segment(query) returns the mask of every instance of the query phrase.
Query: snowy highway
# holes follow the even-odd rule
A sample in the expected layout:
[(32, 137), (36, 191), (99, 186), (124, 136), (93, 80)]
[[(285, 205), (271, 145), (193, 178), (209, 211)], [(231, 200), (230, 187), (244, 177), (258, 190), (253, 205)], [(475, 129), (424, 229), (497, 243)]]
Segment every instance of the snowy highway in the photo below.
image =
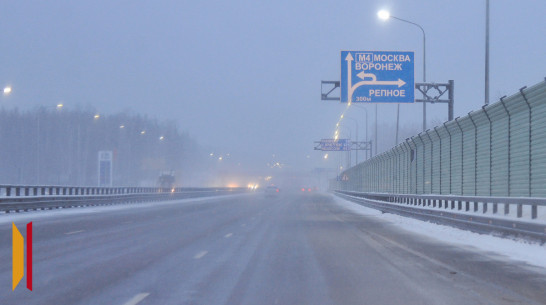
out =
[[(546, 268), (532, 265), (470, 246), (462, 246), (410, 230), (384, 218), (380, 213), (360, 213), (359, 206), (334, 198), (330, 194), (284, 193), (275, 198), (265, 198), (262, 193), (202, 199), (190, 199), (178, 202), (97, 208), (83, 208), (60, 211), (48, 211), (0, 215), (0, 256), (3, 262), (0, 266), (0, 304), (287, 304), (546, 304)], [(11, 221), (22, 227), (31, 220), (34, 225), (34, 291), (30, 292), (21, 286), (11, 292)]]

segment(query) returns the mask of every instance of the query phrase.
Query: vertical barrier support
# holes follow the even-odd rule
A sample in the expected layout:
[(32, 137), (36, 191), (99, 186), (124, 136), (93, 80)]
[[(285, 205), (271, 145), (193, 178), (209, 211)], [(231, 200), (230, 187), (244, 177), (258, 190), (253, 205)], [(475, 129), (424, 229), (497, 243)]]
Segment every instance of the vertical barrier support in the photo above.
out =
[(538, 212), (537, 210), (537, 206), (538, 205), (534, 204), (531, 206), (532, 214), (531, 212), (532, 216), (531, 214), (532, 219), (536, 219), (537, 217)]
[(15, 187), (15, 194), (16, 196), (20, 196), (20, 187)]
[(508, 203), (504, 203), (504, 213), (505, 215), (509, 214), (509, 205)]
[[(528, 106), (529, 112), (528, 118), (529, 118), (528, 122), (529, 126), (528, 141), (529, 145), (528, 150), (528, 167), (529, 171), (528, 176), (528, 185), (529, 183), (528, 192), (528, 196), (532, 198), (532, 169), (531, 171), (532, 165), (532, 109), (530, 104), (526, 96), (523, 91), (526, 87), (526, 86), (519, 89), (520, 93)], [(536, 205), (532, 206), (536, 208)]]
[(431, 146), (430, 155), (430, 188), (431, 192), (429, 193), (433, 193), (434, 187), (434, 181), (433, 177), (434, 171), (434, 162), (433, 164), (434, 158), (434, 143), (431, 137), (430, 136), (428, 129), (425, 133), (427, 136), (430, 142), (430, 148)]
[(487, 114), (486, 106), (488, 105), (484, 105), (482, 108), (487, 119), (488, 119), (489, 125), (489, 155), (490, 153), (489, 160), (489, 196), (493, 195), (492, 194), (492, 164), (493, 166), (492, 159), (493, 161), (492, 154), (492, 122), (490, 117), (488, 113)]
[(483, 214), (486, 214), (488, 209), (488, 204), (485, 200), (482, 204), (483, 206)]
[(499, 203), (495, 202), (493, 204), (493, 214), (497, 214), (498, 212), (498, 204)]
[(517, 217), (520, 218), (522, 217), (522, 204), (517, 204)]
[(434, 130), (439, 140), (439, 193), (442, 194), (442, 139), (440, 136), (440, 135), (437, 130), (437, 127), (434, 127), (433, 131)]
[[(508, 146), (507, 171), (508, 178), (507, 181), (507, 193), (509, 198), (511, 195), (511, 142), (511, 118), (510, 113), (505, 105), (504, 100), (505, 96), (504, 96), (500, 98), (501, 105), (502, 105), (507, 115), (508, 121)], [(519, 211), (519, 205), (518, 207), (518, 213)]]
[(467, 114), (469, 115), (468, 116), (473, 125), (474, 129), (474, 196), (478, 195), (477, 189), (478, 181), (477, 175), (478, 171), (478, 130), (474, 120), (472, 117), (471, 112)]
[(444, 128), (448, 134), (449, 138), (449, 185), (449, 194), (452, 194), (452, 136), (449, 130), (449, 127), (448, 129), (445, 122), (443, 123), (444, 127)]
[(455, 121), (458, 128), (461, 134), (461, 146), (460, 144), (461, 150), (461, 187), (460, 194), (463, 195), (464, 195), (464, 133), (458, 121), (459, 118), (456, 118)]
[(425, 188), (426, 184), (426, 170), (425, 172), (426, 164), (426, 147), (425, 143), (422, 138), (421, 133), (417, 135), (422, 144), (423, 157), (422, 176), (422, 194), (425, 194), (426, 192)]

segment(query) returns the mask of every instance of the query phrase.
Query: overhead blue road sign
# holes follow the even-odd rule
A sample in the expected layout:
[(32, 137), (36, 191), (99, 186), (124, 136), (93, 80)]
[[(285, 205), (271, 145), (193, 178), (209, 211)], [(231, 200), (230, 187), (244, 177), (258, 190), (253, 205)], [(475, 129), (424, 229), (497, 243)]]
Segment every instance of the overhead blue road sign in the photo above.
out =
[(341, 98), (341, 102), (393, 103), (414, 103), (414, 52), (382, 51), (341, 51), (341, 76), (340, 80)]
[(332, 139), (321, 139), (320, 144), (321, 150), (326, 151), (346, 151), (350, 150), (350, 141), (347, 139), (336, 139), (338, 140)]

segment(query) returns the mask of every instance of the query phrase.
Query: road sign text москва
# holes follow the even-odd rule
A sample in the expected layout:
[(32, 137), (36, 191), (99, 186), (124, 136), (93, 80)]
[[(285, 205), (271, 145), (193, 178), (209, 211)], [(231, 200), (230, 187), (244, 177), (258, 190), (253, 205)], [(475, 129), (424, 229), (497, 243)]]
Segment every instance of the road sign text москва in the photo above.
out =
[(414, 52), (382, 51), (341, 51), (341, 76), (340, 80), (341, 96), (341, 102), (395, 103), (414, 103)]

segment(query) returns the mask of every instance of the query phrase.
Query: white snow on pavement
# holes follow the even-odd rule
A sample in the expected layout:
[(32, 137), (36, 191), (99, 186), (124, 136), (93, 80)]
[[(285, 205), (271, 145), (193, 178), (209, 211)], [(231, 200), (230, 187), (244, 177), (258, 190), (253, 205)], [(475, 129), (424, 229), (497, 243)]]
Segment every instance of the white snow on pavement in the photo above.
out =
[(337, 203), (341, 206), (360, 215), (372, 216), (387, 221), (404, 229), (416, 233), (426, 235), (429, 237), (438, 239), (442, 242), (473, 248), (482, 251), (487, 255), (493, 254), (497, 256), (505, 257), (511, 260), (524, 262), (539, 267), (546, 268), (546, 244), (542, 245), (521, 240), (516, 240), (494, 236), (486, 234), (480, 234), (448, 226), (432, 223), (388, 213), (382, 213), (381, 211), (366, 207), (350, 201), (334, 196)]

